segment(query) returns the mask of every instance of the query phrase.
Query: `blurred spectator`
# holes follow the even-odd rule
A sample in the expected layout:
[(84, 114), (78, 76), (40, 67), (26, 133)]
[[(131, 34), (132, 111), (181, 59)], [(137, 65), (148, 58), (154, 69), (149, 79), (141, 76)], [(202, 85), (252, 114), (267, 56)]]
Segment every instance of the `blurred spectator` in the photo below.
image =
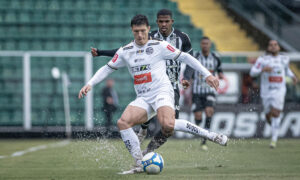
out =
[(118, 102), (118, 96), (116, 92), (113, 88), (114, 84), (114, 80), (113, 79), (109, 79), (106, 81), (106, 85), (102, 90), (103, 105), (102, 109), (105, 115), (106, 121), (105, 125), (108, 129), (112, 124), (112, 119), (113, 113), (117, 110)]

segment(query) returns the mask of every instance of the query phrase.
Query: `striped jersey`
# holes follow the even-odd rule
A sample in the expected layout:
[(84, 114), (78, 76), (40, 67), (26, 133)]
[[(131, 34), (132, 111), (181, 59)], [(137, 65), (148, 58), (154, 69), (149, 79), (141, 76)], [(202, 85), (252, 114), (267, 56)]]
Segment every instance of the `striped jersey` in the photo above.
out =
[[(191, 42), (187, 34), (178, 30), (173, 28), (173, 29), (169, 36), (165, 37), (157, 30), (151, 32), (150, 35), (153, 38), (167, 41), (169, 43), (173, 46), (182, 51), (191, 54), (193, 53), (192, 49)], [(175, 90), (179, 90), (178, 86), (179, 82), (180, 73), (181, 67), (181, 62), (179, 61), (175, 61), (169, 58), (166, 62), (166, 67), (167, 67), (166, 71), (174, 89)]]
[[(188, 66), (187, 66), (185, 71), (184, 74), (185, 79), (193, 79), (193, 81), (192, 90), (193, 94), (201, 95), (214, 94), (216, 93), (215, 89), (209, 86), (206, 82), (204, 78), (199, 71), (193, 71), (195, 70)], [(220, 59), (212, 52), (206, 57), (204, 56), (202, 52), (196, 52), (194, 56), (200, 63), (210, 71), (214, 76), (217, 71), (217, 73), (221, 73), (222, 72), (221, 63)]]

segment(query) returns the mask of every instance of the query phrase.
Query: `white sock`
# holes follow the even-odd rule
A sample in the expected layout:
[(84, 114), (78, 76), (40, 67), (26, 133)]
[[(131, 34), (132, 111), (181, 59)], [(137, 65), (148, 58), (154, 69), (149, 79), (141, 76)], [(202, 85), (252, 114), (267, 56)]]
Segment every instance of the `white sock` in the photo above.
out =
[(278, 138), (279, 131), (280, 127), (280, 117), (274, 118), (276, 117), (272, 117), (271, 121), (272, 119), (271, 127), (272, 125), (272, 141), (277, 142)]
[(140, 147), (140, 144), (138, 138), (136, 134), (133, 130), (132, 128), (128, 128), (130, 129), (120, 130), (120, 133), (123, 141), (124, 142), (126, 147), (132, 156), (135, 160), (137, 164), (141, 164), (141, 161), (143, 157)]
[(180, 131), (189, 133), (195, 135), (206, 138), (210, 140), (212, 140), (216, 135), (216, 133), (210, 132), (209, 131), (198, 126), (186, 120), (180, 119), (176, 119), (175, 122), (174, 130), (176, 131)]

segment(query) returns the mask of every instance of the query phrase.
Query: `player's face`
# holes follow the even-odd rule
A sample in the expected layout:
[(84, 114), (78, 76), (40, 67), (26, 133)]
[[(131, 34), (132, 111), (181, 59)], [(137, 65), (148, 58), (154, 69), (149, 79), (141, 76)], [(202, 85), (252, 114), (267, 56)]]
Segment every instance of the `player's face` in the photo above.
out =
[(203, 52), (209, 52), (211, 47), (211, 41), (208, 39), (203, 39), (200, 44), (201, 48)]
[(280, 50), (280, 48), (277, 41), (276, 40), (273, 40), (269, 41), (268, 47), (268, 51), (273, 54), (277, 54)]
[(133, 25), (132, 28), (132, 30), (136, 44), (141, 45), (143, 45), (147, 43), (148, 41), (148, 34), (150, 30), (150, 26), (144, 25)]
[(172, 31), (172, 27), (174, 20), (170, 17), (172, 16), (166, 15), (162, 15), (158, 17), (156, 23), (157, 21), (157, 24), (159, 28), (160, 33), (165, 36), (168, 36), (171, 32)]

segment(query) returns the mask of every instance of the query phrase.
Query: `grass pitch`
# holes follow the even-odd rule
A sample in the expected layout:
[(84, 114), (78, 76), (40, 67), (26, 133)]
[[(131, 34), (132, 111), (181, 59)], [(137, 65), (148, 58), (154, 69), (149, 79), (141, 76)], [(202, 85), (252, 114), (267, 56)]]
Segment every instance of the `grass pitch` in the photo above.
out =
[[(110, 179), (165, 179), (169, 180), (178, 179), (244, 179), (300, 179), (300, 139), (288, 139), (280, 140), (276, 149), (269, 149), (269, 140), (259, 140), (255, 139), (243, 140), (231, 140), (226, 148), (212, 143), (208, 143), (209, 151), (205, 152), (200, 150), (200, 144), (199, 139), (186, 140), (179, 140), (171, 139), (162, 147), (157, 152), (161, 153), (165, 161), (165, 166), (162, 173), (158, 175), (148, 175), (143, 173), (135, 175), (119, 175), (116, 173), (127, 169), (134, 163), (121, 140), (100, 139), (98, 140), (75, 140), (57, 147), (57, 143), (64, 140), (0, 140), (0, 179), (45, 180), (65, 180)], [(148, 142), (147, 140), (143, 145), (144, 148)], [(10, 156), (14, 153), (15, 157)]]

